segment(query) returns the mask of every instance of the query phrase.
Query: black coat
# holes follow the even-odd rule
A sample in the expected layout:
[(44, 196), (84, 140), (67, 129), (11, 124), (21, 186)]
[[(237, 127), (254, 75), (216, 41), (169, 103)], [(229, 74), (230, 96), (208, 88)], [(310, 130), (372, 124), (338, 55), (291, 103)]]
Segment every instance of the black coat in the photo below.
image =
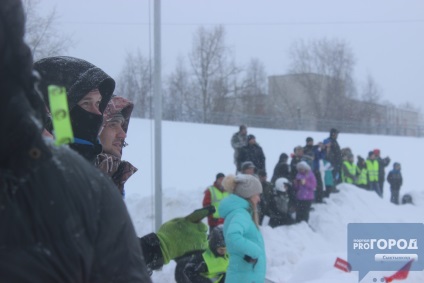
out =
[(17, 167), (7, 171), (1, 170), (2, 180), (0, 201), (1, 205), (0, 216), (0, 278), (5, 282), (150, 282), (131, 220), (119, 193), (106, 176), (101, 173), (76, 153), (63, 147), (57, 148), (53, 147), (42, 149), (41, 156), (36, 161), (29, 156), (16, 161)]
[(265, 156), (261, 147), (257, 144), (248, 144), (248, 145), (241, 148), (239, 154), (238, 158), (238, 162), (239, 168), (243, 162), (249, 161), (253, 162), (257, 170), (265, 170)]
[(108, 178), (77, 154), (69, 149), (46, 144), (42, 138), (39, 118), (44, 111), (43, 104), (33, 88), (32, 63), (30, 49), (23, 43), (24, 15), (21, 2), (17, 0), (1, 0), (0, 5), (0, 29), (7, 40), (0, 40), (0, 126), (2, 130), (0, 137), (0, 282), (88, 282), (150, 282), (143, 259), (140, 247), (130, 218), (120, 195)]
[(277, 163), (274, 169), (273, 175), (271, 181), (271, 183), (275, 184), (275, 181), (279, 178), (288, 178), (286, 179), (290, 180), (290, 168), (287, 162), (280, 162), (282, 163)]
[(388, 175), (387, 177), (387, 181), (389, 182), (391, 188), (396, 190), (400, 190), (400, 188), (402, 185), (403, 180), (401, 172), (396, 170), (391, 170)]

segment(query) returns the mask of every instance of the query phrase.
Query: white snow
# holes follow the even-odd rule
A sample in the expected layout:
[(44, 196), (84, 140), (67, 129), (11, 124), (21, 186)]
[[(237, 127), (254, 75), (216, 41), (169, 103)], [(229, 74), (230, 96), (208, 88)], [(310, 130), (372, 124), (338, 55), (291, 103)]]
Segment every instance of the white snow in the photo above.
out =
[[(392, 169), (393, 162), (401, 162), (404, 184), (401, 190), (401, 195), (407, 192), (413, 194), (415, 205), (395, 206), (389, 202), (390, 193), (387, 181), (384, 190), (384, 198), (380, 199), (375, 193), (362, 190), (354, 186), (345, 184), (339, 186), (340, 193), (332, 194), (325, 204), (313, 204), (315, 210), (311, 212), (309, 224), (303, 223), (290, 226), (283, 226), (273, 229), (267, 226), (260, 228), (265, 240), (267, 259), (267, 277), (275, 282), (294, 283), (306, 282), (311, 283), (358, 282), (358, 272), (345, 273), (333, 267), (337, 256), (347, 260), (347, 223), (422, 223), (424, 214), (424, 192), (421, 181), (423, 153), (421, 149), (423, 142), (423, 138), (345, 134), (340, 128), (339, 143), (341, 147), (350, 147), (355, 155), (367, 156), (368, 151), (379, 148), (383, 157), (390, 156), (392, 161), (386, 172)], [(163, 198), (163, 221), (182, 216), (201, 206), (204, 189), (214, 181), (215, 175), (219, 172), (227, 174), (236, 172), (233, 162), (233, 150), (230, 145), (231, 135), (238, 130), (238, 126), (224, 126), (171, 122), (163, 121), (162, 126), (162, 176)], [(123, 158), (136, 166), (140, 170), (129, 179), (126, 185), (126, 202), (138, 235), (141, 236), (154, 231), (154, 191), (153, 132), (154, 126), (153, 121), (132, 118), (127, 139), (129, 146), (124, 149)], [(270, 179), (276, 162), (282, 152), (290, 154), (295, 146), (305, 144), (306, 137), (311, 136), (317, 142), (327, 137), (329, 133), (261, 129), (248, 127), (248, 132), (255, 135), (257, 141), (263, 148), (266, 158), (266, 168)], [(152, 278), (154, 282), (174, 282), (175, 263), (171, 262), (160, 271), (154, 272)], [(360, 282), (380, 282), (381, 276), (390, 276), (394, 272), (371, 272)], [(424, 272), (410, 272), (408, 279), (402, 282), (424, 282)]]

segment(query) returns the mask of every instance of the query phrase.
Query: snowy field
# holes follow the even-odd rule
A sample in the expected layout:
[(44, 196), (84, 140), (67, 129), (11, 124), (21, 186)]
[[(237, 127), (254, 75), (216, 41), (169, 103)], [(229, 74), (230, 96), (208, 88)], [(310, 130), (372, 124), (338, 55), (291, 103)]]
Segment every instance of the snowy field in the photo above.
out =
[[(305, 223), (275, 228), (264, 226), (261, 230), (265, 240), (267, 259), (267, 277), (275, 282), (294, 283), (323, 283), (358, 282), (358, 272), (345, 273), (333, 267), (337, 256), (347, 260), (347, 223), (422, 223), (424, 215), (424, 192), (421, 180), (423, 155), (421, 150), (423, 138), (344, 134), (341, 128), (341, 133), (338, 140), (341, 147), (350, 147), (355, 155), (367, 156), (368, 151), (379, 148), (383, 157), (389, 156), (392, 161), (386, 171), (391, 170), (393, 162), (401, 162), (404, 181), (401, 194), (412, 193), (416, 205), (395, 206), (389, 202), (389, 187), (387, 181), (384, 190), (384, 198), (380, 199), (375, 193), (364, 191), (350, 185), (339, 185), (340, 193), (331, 195), (326, 204), (315, 204), (309, 220), (310, 226)], [(219, 171), (225, 174), (234, 173), (233, 150), (230, 145), (231, 135), (238, 130), (238, 127), (169, 122), (162, 122), (162, 139), (163, 221), (186, 214), (201, 206), (204, 189), (214, 181), (215, 176)], [(152, 139), (154, 126), (152, 121), (133, 118), (130, 123), (127, 140), (129, 145), (124, 151), (123, 158), (134, 164), (139, 170), (126, 184), (126, 202), (138, 235), (141, 236), (154, 231), (154, 219), (153, 156), (154, 148)], [(266, 167), (270, 179), (279, 155), (283, 152), (290, 154), (295, 146), (305, 144), (306, 137), (311, 136), (317, 142), (327, 137), (329, 133), (261, 129), (248, 127), (248, 133), (256, 135), (256, 140), (263, 148), (266, 158)], [(153, 273), (153, 282), (174, 282), (173, 274), (176, 263), (172, 262), (160, 271)], [(370, 272), (361, 282), (380, 282), (381, 277), (390, 275), (394, 272)], [(424, 282), (424, 271), (419, 272), (410, 272), (408, 279), (402, 282)]]

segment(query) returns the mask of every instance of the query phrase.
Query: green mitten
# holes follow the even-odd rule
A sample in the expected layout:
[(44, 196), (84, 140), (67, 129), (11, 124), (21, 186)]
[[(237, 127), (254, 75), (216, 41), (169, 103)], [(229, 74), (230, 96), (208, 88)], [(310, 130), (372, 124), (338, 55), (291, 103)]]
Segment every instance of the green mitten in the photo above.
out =
[(207, 234), (208, 226), (201, 222), (197, 223), (193, 223), (184, 218), (175, 218), (161, 225), (157, 234), (161, 244), (161, 249), (164, 260), (164, 264), (167, 264), (171, 260), (184, 255), (189, 252), (206, 249), (208, 245)]

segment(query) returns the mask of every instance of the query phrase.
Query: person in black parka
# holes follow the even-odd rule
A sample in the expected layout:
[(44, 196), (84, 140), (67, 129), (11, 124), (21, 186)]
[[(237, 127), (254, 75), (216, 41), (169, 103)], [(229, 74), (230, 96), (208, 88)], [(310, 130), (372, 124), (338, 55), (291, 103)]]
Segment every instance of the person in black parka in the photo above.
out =
[(248, 144), (240, 149), (240, 150), (238, 158), (238, 164), (239, 172), (241, 169), (241, 164), (247, 161), (252, 161), (256, 168), (255, 171), (256, 174), (259, 170), (266, 170), (265, 165), (265, 159), (266, 159), (262, 148), (256, 141), (256, 139), (254, 135), (249, 135), (248, 134), (247, 139)]
[(288, 156), (286, 153), (282, 153), (280, 156), (278, 161), (274, 168), (274, 170), (273, 175), (271, 179), (271, 183), (275, 184), (275, 181), (279, 178), (285, 178), (289, 179), (290, 177), (290, 167), (288, 163)]
[(387, 181), (388, 181), (390, 185), (391, 195), (391, 199), (390, 197), (391, 202), (395, 204), (399, 204), (399, 194), (403, 181), (402, 175), (401, 172), (401, 167), (400, 163), (396, 162), (393, 165), (393, 170), (390, 171), (387, 177)]
[(41, 135), (44, 104), (34, 87), (35, 78), (32, 72), (32, 58), (29, 47), (23, 42), (24, 30), (24, 13), (20, 0), (1, 0), (0, 5), (0, 124), (2, 131), (0, 138), (0, 277), (2, 282), (100, 282), (151, 282), (146, 269), (140, 247), (130, 218), (118, 191), (108, 179), (79, 155), (64, 146), (58, 147), (44, 141)]
[[(115, 81), (101, 69), (82, 59), (64, 56), (56, 56), (42, 59), (34, 63), (34, 69), (39, 72), (42, 78), (39, 88), (43, 95), (45, 103), (48, 103), (48, 85), (55, 85), (62, 86), (66, 88), (69, 110), (74, 136), (74, 142), (70, 144), (70, 147), (86, 158), (89, 162), (94, 163), (96, 158), (102, 151), (102, 147), (99, 141), (98, 137), (103, 121), (103, 113), (113, 93), (115, 86)], [(48, 118), (45, 127), (51, 134), (53, 130), (51, 121)], [(97, 101), (87, 100), (92, 94)], [(97, 105), (90, 105), (93, 103), (97, 103)]]

